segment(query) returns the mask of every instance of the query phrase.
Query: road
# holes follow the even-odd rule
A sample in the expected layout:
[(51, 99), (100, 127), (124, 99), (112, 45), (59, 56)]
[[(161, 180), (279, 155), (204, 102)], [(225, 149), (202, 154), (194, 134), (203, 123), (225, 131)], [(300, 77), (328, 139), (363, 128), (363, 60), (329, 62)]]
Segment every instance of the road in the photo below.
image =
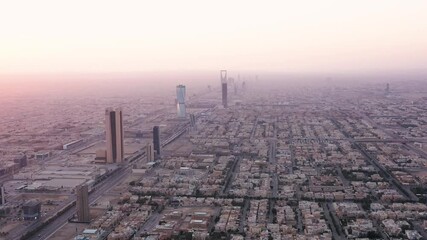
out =
[[(128, 163), (120, 168), (114, 173), (99, 184), (95, 186), (94, 190), (90, 193), (89, 200), (90, 204), (92, 204), (98, 200), (101, 196), (104, 193), (116, 185), (122, 182), (125, 178), (131, 171), (132, 167), (132, 162), (136, 160), (136, 158), (130, 157)], [(62, 227), (75, 214), (76, 210), (75, 206), (66, 211), (49, 224), (38, 231), (31, 237), (25, 238), (23, 239), (38, 240), (43, 239), (47, 239)], [(176, 132), (171, 136), (162, 142), (162, 146), (166, 146), (178, 138), (187, 131), (188, 124), (181, 129)], [(25, 229), (19, 233), (13, 235), (10, 239), (19, 239), (26, 232), (34, 230), (38, 228), (43, 224), (42, 221), (39, 221), (34, 223), (31, 227)], [(143, 157), (144, 152), (139, 151), (135, 154), (139, 159)], [(75, 198), (70, 200), (69, 204), (75, 203)]]
[(246, 224), (247, 214), (250, 204), (250, 200), (248, 199), (244, 199), (244, 205), (242, 209), (241, 220), (239, 224), (239, 231), (240, 233), (244, 233), (247, 231), (245, 230)]
[[(62, 209), (70, 204), (75, 201), (75, 197), (71, 196), (68, 200), (64, 202), (57, 208), (49, 212), (43, 217), (38, 221), (32, 223), (28, 226), (24, 228), (21, 227), (13, 229), (7, 239), (18, 239), (27, 232), (33, 230), (37, 228), (41, 225), (43, 221), (47, 220), (56, 213), (57, 209)], [(89, 147), (98, 141), (103, 138), (103, 134), (98, 134), (83, 140), (85, 141), (81, 145), (62, 151), (58, 154), (51, 157), (44, 161), (54, 162), (59, 160), (68, 154), (72, 154), (76, 152), (76, 151), (80, 151), (84, 149)]]
[(343, 239), (343, 238), (337, 228), (341, 228), (340, 226), (336, 226), (336, 224), (339, 225), (339, 221), (336, 223), (335, 223), (331, 212), (327, 203), (321, 203), (322, 208), (323, 206), (325, 220), (328, 222), (331, 230), (332, 231), (333, 239), (339, 240)]
[(271, 181), (271, 195), (273, 198), (277, 198), (278, 196), (278, 181), (277, 168), (276, 164), (277, 164), (276, 158), (277, 148), (277, 141), (276, 139), (272, 139), (269, 141), (270, 145), (268, 153), (269, 155), (269, 159), (268, 159), (271, 166), (275, 166), (276, 168), (276, 170), (270, 173)]
[(258, 122), (258, 117), (256, 117), (253, 128), (252, 128), (250, 136), (250, 139), (254, 139), (255, 133), (257, 128)]
[(355, 145), (371, 164), (379, 170), (382, 174), (385, 179), (393, 186), (394, 186), (397, 191), (398, 191), (409, 200), (411, 201), (418, 202), (419, 200), (417, 196), (405, 186), (402, 185), (393, 175), (389, 173), (385, 167), (381, 164), (364, 149), (359, 144), (355, 144)]
[(143, 225), (137, 233), (135, 233), (135, 236), (139, 236), (143, 233), (151, 231), (157, 224), (161, 219), (162, 217), (162, 215), (156, 212), (152, 214), (151, 215), (148, 219)]
[[(270, 178), (271, 178), (270, 182), (270, 186), (271, 190), (270, 194), (272, 198), (277, 198), (278, 196), (278, 184), (277, 165), (276, 156), (277, 150), (276, 152), (277, 145), (277, 141), (273, 138), (271, 141), (270, 139), (269, 158), (269, 162), (271, 166), (274, 166), (275, 170), (272, 172), (270, 172)], [(273, 211), (275, 207), (276, 203), (276, 201), (272, 199), (269, 199), (269, 204), (268, 219), (269, 223), (273, 223), (274, 216)]]
[(230, 169), (229, 169), (225, 178), (225, 183), (223, 187), (221, 192), (221, 196), (226, 196), (228, 193), (232, 183), (234, 179), (236, 174), (237, 174), (240, 167), (240, 162), (242, 158), (241, 156), (237, 156), (233, 161), (233, 163)]
[(297, 230), (299, 234), (303, 234), (304, 231), (303, 226), (304, 226), (302, 217), (302, 213), (300, 209), (298, 207), (296, 210), (297, 216), (296, 214), (297, 218)]
[(417, 230), (423, 238), (421, 239), (427, 239), (427, 234), (424, 227), (422, 226), (422, 222), (412, 222), (413, 226), (414, 226), (414, 230)]
[[(357, 142), (353, 142), (353, 144), (362, 154), (383, 176), (390, 184), (406, 198), (411, 201), (418, 202), (419, 200), (417, 196), (411, 191), (406, 187), (401, 184), (392, 174), (390, 174), (388, 170), (372, 156)], [(380, 129), (382, 128), (364, 114), (360, 113), (360, 114), (365, 120), (369, 122), (375, 127)], [(400, 140), (400, 137), (384, 129), (381, 129), (391, 137), (396, 140)], [(340, 131), (342, 128), (338, 121), (333, 118), (331, 120)], [(350, 138), (349, 134), (342, 130), (341, 132), (348, 138)]]
[(344, 186), (349, 187), (351, 183), (350, 181), (346, 179), (342, 172), (342, 169), (339, 167), (337, 167), (335, 168)]
[[(101, 196), (103, 194), (117, 184), (124, 180), (127, 175), (131, 172), (130, 166), (128, 166), (120, 169), (111, 176), (97, 186), (95, 190), (90, 194), (89, 199), (89, 203), (92, 204), (96, 202)], [(76, 207), (74, 206), (65, 212), (51, 223), (46, 226), (39, 231), (31, 237), (26, 239), (35, 240), (46, 239), (53, 235), (57, 231), (65, 224), (66, 224), (69, 219), (72, 218), (76, 211)]]

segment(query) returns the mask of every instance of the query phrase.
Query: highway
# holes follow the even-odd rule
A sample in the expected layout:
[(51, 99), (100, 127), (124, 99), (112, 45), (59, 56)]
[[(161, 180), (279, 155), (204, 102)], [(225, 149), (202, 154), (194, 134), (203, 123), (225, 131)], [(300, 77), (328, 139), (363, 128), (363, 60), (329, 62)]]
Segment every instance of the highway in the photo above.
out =
[[(97, 134), (93, 136), (83, 140), (84, 146), (80, 145), (66, 150), (64, 150), (57, 154), (44, 160), (50, 162), (54, 162), (59, 160), (68, 154), (75, 153), (76, 151), (80, 151), (89, 147), (95, 143), (103, 138), (104, 134)], [(27, 232), (35, 229), (41, 226), (42, 222), (46, 220), (55, 214), (56, 210), (52, 210), (51, 212), (47, 213), (47, 215), (40, 218), (40, 220), (32, 223), (28, 226), (24, 228), (21, 227), (13, 229), (7, 239), (18, 239)], [(75, 201), (75, 196), (71, 196), (66, 202), (62, 203), (58, 209), (62, 209), (70, 204)], [(15, 199), (15, 197), (11, 199)]]
[[(100, 196), (110, 189), (115, 185), (119, 183), (129, 174), (131, 169), (130, 165), (122, 168), (117, 171), (104, 181), (99, 184), (91, 193), (89, 197), (89, 203), (92, 204), (98, 200)], [(76, 207), (74, 206), (62, 214), (52, 222), (32, 236), (28, 238), (23, 238), (26, 239), (34, 240), (39, 239), (47, 239), (63, 226), (68, 220), (72, 218), (76, 211)], [(38, 226), (35, 226), (31, 229), (35, 229), (43, 223), (39, 222)], [(72, 203), (75, 203), (75, 198), (74, 196)]]
[(248, 199), (244, 199), (244, 206), (242, 208), (241, 220), (239, 224), (239, 232), (241, 233), (245, 233), (246, 231), (247, 212), (248, 212), (250, 205), (250, 200)]
[(225, 183), (223, 187), (220, 195), (223, 196), (227, 196), (229, 192), (231, 185), (231, 184), (234, 179), (237, 172), (239, 170), (240, 162), (242, 159), (242, 157), (240, 155), (233, 160), (233, 163), (230, 169), (229, 169), (225, 178)]
[[(377, 169), (390, 184), (390, 185), (394, 186), (396, 190), (409, 200), (414, 202), (418, 202), (419, 200), (417, 196), (405, 186), (404, 186), (380, 163), (363, 148), (359, 143), (354, 141), (353, 144), (365, 158), (367, 160)], [(382, 128), (368, 117), (365, 114), (359, 113), (361, 117), (363, 117), (366, 121), (370, 122), (373, 126), (378, 128), (382, 130), (392, 138), (397, 141), (402, 140), (400, 137)], [(335, 125), (339, 129), (343, 129), (339, 123), (336, 119), (332, 118), (331, 120)], [(348, 132), (342, 131), (344, 135), (348, 138), (350, 138)], [(380, 140), (376, 142), (382, 142)]]
[(346, 239), (344, 234), (340, 225), (340, 221), (338, 218), (335, 214), (331, 203), (325, 203), (325, 202), (320, 204), (324, 211), (324, 216), (327, 223), (329, 223), (330, 228), (333, 235), (333, 239), (342, 240), (342, 239)]
[(410, 201), (417, 202), (419, 201), (418, 197), (409, 189), (405, 186), (404, 186), (391, 174), (389, 172), (386, 168), (367, 152), (364, 148), (357, 144), (355, 144), (355, 145), (370, 163), (381, 172), (383, 176), (391, 185), (405, 197)]
[[(73, 206), (58, 217), (46, 226), (43, 227), (38, 231), (31, 236), (25, 237), (21, 237), (27, 232), (32, 231), (42, 226), (43, 222), (41, 221), (36, 222), (30, 226), (30, 227), (11, 237), (11, 239), (25, 239), (34, 240), (47, 239), (51, 236), (63, 226), (67, 223), (70, 218), (74, 215), (77, 207)], [(90, 194), (89, 199), (89, 203), (92, 204), (96, 202), (102, 195), (104, 193), (116, 185), (122, 182), (131, 171), (132, 167), (132, 164), (134, 161), (143, 157), (145, 153), (144, 151), (140, 150), (134, 156), (130, 157), (128, 163), (117, 170), (103, 181), (96, 185), (95, 185), (94, 189)], [(161, 143), (163, 147), (171, 143), (182, 135), (187, 131), (188, 123), (180, 129), (174, 133), (168, 138)], [(69, 200), (67, 205), (70, 204), (75, 204), (75, 196)]]
[(148, 219), (143, 225), (137, 233), (135, 233), (135, 236), (139, 236), (144, 233), (149, 231), (154, 228), (161, 219), (162, 215), (156, 212), (154, 213), (152, 213), (150, 217)]
[(255, 120), (254, 125), (251, 132), (250, 137), (251, 141), (253, 138), (254, 140), (255, 134), (257, 127), (258, 123), (257, 125), (258, 121), (258, 115), (257, 118)]
[[(275, 166), (277, 163), (276, 157), (277, 149), (277, 141), (276, 139), (272, 139), (268, 142), (270, 143), (268, 154), (269, 154), (268, 162), (269, 161), (271, 165)], [(270, 172), (271, 182), (271, 195), (273, 198), (277, 198), (278, 196), (278, 176), (276, 171), (275, 171), (271, 173)]]
[[(273, 138), (269, 140), (268, 161), (270, 165), (275, 166), (275, 170), (271, 172), (269, 172), (270, 176), (270, 191), (271, 189), (270, 195), (273, 199), (278, 197), (278, 193), (279, 179), (277, 172), (277, 161), (276, 157), (277, 153), (277, 134), (278, 136), (276, 124), (274, 124), (273, 137)], [(269, 199), (269, 211), (268, 222), (273, 224), (274, 217), (273, 210), (275, 207), (276, 201), (272, 199)]]

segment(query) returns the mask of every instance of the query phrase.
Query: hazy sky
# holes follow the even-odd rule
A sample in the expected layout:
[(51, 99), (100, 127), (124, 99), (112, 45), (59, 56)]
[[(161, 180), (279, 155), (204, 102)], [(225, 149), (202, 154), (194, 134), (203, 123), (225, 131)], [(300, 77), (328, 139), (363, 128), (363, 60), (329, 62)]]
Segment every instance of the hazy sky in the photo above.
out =
[(156, 0), (117, 1), (99, 0), (5, 0), (0, 2), (0, 73), (69, 72), (108, 72), (186, 70), (218, 70), (224, 68), (238, 70), (265, 70), (291, 72), (385, 70), (427, 69), (427, 0), (359, 0), (265, 1), (235, 0), (172, 0), (168, 1)]

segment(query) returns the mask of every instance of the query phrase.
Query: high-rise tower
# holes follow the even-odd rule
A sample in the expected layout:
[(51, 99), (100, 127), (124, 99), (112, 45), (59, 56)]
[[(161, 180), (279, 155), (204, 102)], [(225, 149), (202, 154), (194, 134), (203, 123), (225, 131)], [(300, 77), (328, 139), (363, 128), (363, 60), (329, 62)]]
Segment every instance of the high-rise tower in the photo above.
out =
[(83, 184), (76, 187), (76, 193), (77, 197), (76, 201), (77, 213), (77, 217), (79, 222), (90, 222), (90, 215), (89, 202), (88, 185), (84, 184)]
[(154, 160), (154, 148), (152, 143), (148, 143), (146, 147), (146, 154), (147, 162), (153, 162)]
[(157, 154), (158, 158), (161, 154), (161, 150), (160, 135), (160, 128), (159, 126), (155, 126), (153, 129), (153, 140), (154, 150)]
[(196, 125), (196, 118), (194, 114), (190, 114), (190, 124), (192, 128), (193, 126), (193, 129)]
[(186, 108), (185, 103), (186, 89), (184, 85), (179, 85), (176, 87), (177, 101), (177, 114), (179, 118), (185, 118), (186, 116)]
[(0, 201), (0, 205), (4, 205), (6, 203), (5, 199), (5, 195), (4, 186), (1, 186), (0, 189), (0, 194), (1, 194), (0, 199), (1, 203)]
[(107, 154), (106, 159), (107, 163), (119, 163), (123, 162), (124, 158), (124, 137), (123, 124), (122, 111), (120, 108), (115, 110), (109, 108), (105, 110), (106, 124), (106, 134), (107, 150)]
[(225, 109), (226, 108), (228, 107), (227, 96), (227, 70), (221, 70), (220, 73), (221, 82), (222, 90), (222, 103)]

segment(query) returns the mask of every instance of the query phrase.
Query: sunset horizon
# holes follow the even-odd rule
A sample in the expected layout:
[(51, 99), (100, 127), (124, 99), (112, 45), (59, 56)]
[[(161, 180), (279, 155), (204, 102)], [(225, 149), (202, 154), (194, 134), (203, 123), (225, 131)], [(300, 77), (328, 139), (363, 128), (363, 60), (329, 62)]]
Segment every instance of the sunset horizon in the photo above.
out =
[(41, 0), (23, 5), (15, 1), (2, 4), (0, 11), (0, 27), (2, 31), (0, 39), (0, 74), (55, 73), (91, 73), (165, 71), (211, 70), (225, 68), (239, 71), (243, 70), (309, 73), (314, 72), (350, 72), (425, 69), (427, 61), (427, 2), (418, 0), (409, 3), (396, 0), (362, 1), (343, 2), (335, 0), (313, 1), (268, 1), (264, 3), (252, 1), (219, 1), (208, 3), (193, 0), (156, 2), (148, 1), (75, 1), (71, 3), (49, 0)]
[(427, 0), (215, 0), (72, 0), (7, 0), (0, 3), (0, 240), (368, 240), (427, 240)]

